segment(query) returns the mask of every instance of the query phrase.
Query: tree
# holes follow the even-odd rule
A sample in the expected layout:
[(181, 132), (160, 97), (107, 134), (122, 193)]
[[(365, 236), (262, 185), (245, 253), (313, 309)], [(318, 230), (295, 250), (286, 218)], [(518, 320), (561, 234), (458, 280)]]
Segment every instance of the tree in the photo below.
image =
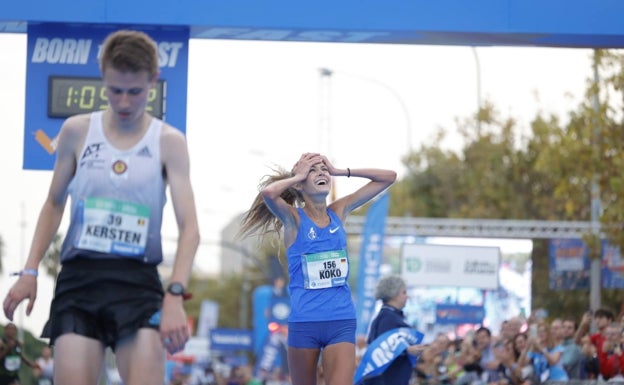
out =
[(44, 267), (47, 274), (52, 277), (56, 277), (60, 269), (60, 258), (62, 247), (63, 239), (62, 235), (57, 233), (54, 237), (41, 263), (42, 263)]
[(239, 315), (240, 296), (242, 284), (241, 276), (232, 274), (228, 276), (208, 279), (199, 279), (193, 276), (189, 283), (189, 291), (194, 295), (185, 305), (188, 316), (198, 319), (202, 301), (208, 299), (215, 301), (219, 304), (219, 311), (218, 326), (225, 328), (240, 328)]
[[(532, 213), (526, 210), (529, 203), (524, 192), (532, 188), (526, 184), (527, 170), (522, 151), (516, 148), (516, 140), (519, 136), (515, 121), (511, 119), (500, 119), (493, 105), (487, 103), (479, 115), (483, 117), (481, 134), (477, 137), (470, 134), (470, 121), (459, 122), (458, 130), (466, 142), (460, 154), (450, 150), (443, 150), (440, 144), (446, 133), (442, 130), (431, 145), (423, 145), (406, 159), (406, 165), (409, 172), (404, 179), (398, 182), (398, 195), (393, 197), (390, 211), (392, 216), (407, 212), (412, 216), (463, 218), (523, 219)], [(405, 196), (400, 192), (407, 192)]]
[[(409, 214), (414, 216), (460, 218), (561, 220), (589, 221), (591, 217), (591, 186), (593, 181), (597, 181), (604, 210), (601, 216), (602, 231), (610, 241), (624, 250), (624, 201), (624, 178), (621, 171), (624, 164), (624, 136), (622, 110), (624, 95), (624, 55), (609, 51), (596, 51), (596, 65), (602, 75), (599, 83), (595, 84), (590, 80), (585, 100), (573, 111), (569, 112), (568, 122), (564, 124), (557, 116), (538, 113), (531, 123), (529, 136), (521, 136), (522, 130), (512, 118), (501, 118), (493, 105), (487, 102), (478, 115), (481, 128), (478, 134), (473, 120), (457, 121), (457, 128), (466, 143), (459, 152), (441, 149), (440, 144), (447, 132), (440, 130), (438, 137), (429, 145), (423, 145), (404, 159), (408, 173), (398, 184), (390, 208), (391, 215)], [(588, 295), (579, 296), (577, 292), (551, 292), (545, 283), (548, 279), (548, 252), (547, 241), (534, 242), (533, 256), (534, 278), (533, 282), (534, 304), (558, 312), (568, 311), (571, 316), (581, 314), (588, 306)], [(620, 292), (605, 290), (603, 294), (604, 304), (618, 310), (622, 299)], [(585, 239), (595, 251), (598, 244), (597, 238), (588, 233)]]

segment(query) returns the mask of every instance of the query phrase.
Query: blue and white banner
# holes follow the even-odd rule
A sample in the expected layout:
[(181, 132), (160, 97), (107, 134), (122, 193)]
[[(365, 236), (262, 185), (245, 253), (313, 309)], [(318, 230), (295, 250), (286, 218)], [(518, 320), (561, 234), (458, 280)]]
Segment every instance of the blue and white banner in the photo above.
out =
[(589, 248), (582, 239), (567, 239), (554, 239), (550, 240), (549, 249), (549, 286), (551, 290), (583, 290), (589, 288), (590, 273), (590, 265)]
[[(354, 378), (354, 385), (360, 384), (365, 378), (375, 376), (381, 374), (390, 364), (395, 359), (406, 349), (411, 345), (420, 344), (424, 336), (424, 334), (414, 329), (405, 327), (390, 330), (377, 337), (367, 348), (365, 353), (359, 365), (356, 370)], [(408, 355), (414, 366), (417, 356)]]
[(210, 330), (210, 345), (212, 350), (252, 350), (253, 346), (253, 335), (251, 330), (243, 329), (233, 329), (220, 328)]
[(53, 170), (56, 154), (57, 138), (64, 119), (71, 115), (105, 109), (108, 105), (99, 67), (99, 57), (101, 45), (106, 37), (115, 30), (127, 28), (143, 30), (157, 43), (160, 74), (158, 86), (150, 90), (146, 110), (185, 133), (186, 127), (189, 28), (184, 26), (177, 27), (149, 26), (133, 26), (106, 24), (96, 25), (88, 23), (34, 23), (28, 25), (27, 59), (26, 64), (26, 93), (23, 162), (23, 169), (42, 170)]
[(257, 360), (255, 372), (257, 376), (261, 376), (261, 373), (265, 373), (269, 374), (273, 372), (276, 366), (281, 365), (283, 360), (285, 359), (286, 343), (287, 343), (285, 334), (279, 331), (269, 334), (260, 354), (257, 358)]
[(619, 247), (611, 244), (607, 240), (602, 240), (602, 260), (601, 275), (602, 287), (608, 289), (620, 289), (624, 288), (624, 259), (620, 251)]
[(216, 301), (208, 300), (203, 300), (201, 304), (200, 313), (197, 324), (196, 335), (199, 337), (208, 338), (210, 334), (210, 330), (216, 328), (218, 324), (219, 312), (219, 305)]
[(375, 303), (374, 293), (377, 282), (379, 278), (379, 268), (382, 260), (383, 242), (387, 216), (389, 205), (389, 193), (383, 192), (368, 210), (362, 234), (363, 239), (361, 248), (357, 286), (356, 309), (357, 315), (357, 325), (356, 334), (361, 335), (366, 335), (368, 326), (371, 320), (374, 311)]
[(470, 305), (448, 304), (436, 304), (436, 324), (440, 325), (444, 324), (445, 325), (452, 324), (450, 325), (469, 324), (482, 324), (485, 317), (485, 307), (482, 305)]

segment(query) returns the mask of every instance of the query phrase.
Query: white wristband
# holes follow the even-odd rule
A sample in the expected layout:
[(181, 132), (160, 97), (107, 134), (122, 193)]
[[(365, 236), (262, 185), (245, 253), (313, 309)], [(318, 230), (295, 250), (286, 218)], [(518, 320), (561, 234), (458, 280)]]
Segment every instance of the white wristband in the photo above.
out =
[(16, 272), (11, 273), (10, 275), (13, 276), (17, 276), (28, 275), (36, 277), (38, 276), (38, 270), (36, 269), (23, 269), (23, 270)]

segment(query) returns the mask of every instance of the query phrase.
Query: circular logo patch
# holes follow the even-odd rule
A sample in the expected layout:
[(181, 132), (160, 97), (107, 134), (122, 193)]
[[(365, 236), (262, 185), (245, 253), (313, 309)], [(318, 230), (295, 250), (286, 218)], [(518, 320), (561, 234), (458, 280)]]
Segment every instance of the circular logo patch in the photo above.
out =
[(112, 166), (112, 169), (114, 173), (119, 175), (125, 173), (127, 169), (127, 165), (124, 161), (120, 160), (118, 160), (114, 162)]
[(405, 263), (406, 269), (407, 271), (413, 273), (417, 273), (421, 270), (422, 266), (422, 262), (420, 258), (416, 257), (405, 258)]

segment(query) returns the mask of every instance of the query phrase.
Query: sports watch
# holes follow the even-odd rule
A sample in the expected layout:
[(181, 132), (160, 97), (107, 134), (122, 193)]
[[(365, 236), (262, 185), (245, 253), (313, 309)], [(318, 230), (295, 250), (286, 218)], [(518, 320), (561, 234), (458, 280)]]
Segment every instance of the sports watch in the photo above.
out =
[(185, 296), (186, 293), (185, 288), (181, 283), (177, 282), (171, 282), (167, 287), (166, 291), (170, 294), (177, 296)]

